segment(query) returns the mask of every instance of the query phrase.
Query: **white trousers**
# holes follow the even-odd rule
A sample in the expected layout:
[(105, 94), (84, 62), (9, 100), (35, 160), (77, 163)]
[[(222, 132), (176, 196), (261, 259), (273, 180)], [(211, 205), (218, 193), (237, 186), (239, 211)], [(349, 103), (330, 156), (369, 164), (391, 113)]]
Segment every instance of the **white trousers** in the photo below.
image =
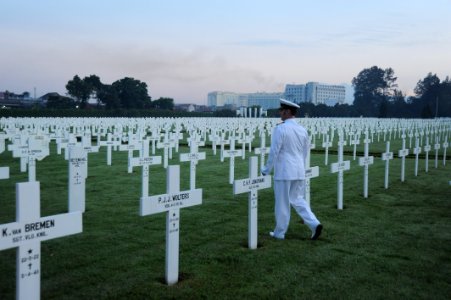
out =
[(278, 238), (284, 238), (290, 221), (290, 203), (297, 213), (303, 220), (305, 225), (307, 225), (310, 229), (313, 232), (320, 223), (312, 211), (309, 204), (305, 200), (305, 180), (274, 180), (275, 206), (275, 214), (276, 226), (274, 232), (274, 236)]

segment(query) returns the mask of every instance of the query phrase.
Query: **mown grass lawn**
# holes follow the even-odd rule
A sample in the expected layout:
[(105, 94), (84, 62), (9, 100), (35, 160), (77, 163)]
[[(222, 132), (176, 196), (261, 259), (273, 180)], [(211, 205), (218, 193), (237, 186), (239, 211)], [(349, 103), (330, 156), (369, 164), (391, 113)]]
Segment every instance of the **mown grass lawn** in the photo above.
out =
[[(414, 177), (414, 161), (412, 154), (406, 161), (406, 181), (400, 182), (400, 158), (390, 161), (390, 188), (384, 189), (384, 165), (378, 153), (386, 149), (382, 142), (372, 145), (375, 162), (369, 169), (369, 198), (363, 199), (363, 169), (352, 158), (352, 148), (348, 146), (346, 159), (351, 159), (351, 170), (344, 173), (344, 210), (337, 210), (336, 174), (329, 174), (330, 166), (324, 166), (324, 156), (318, 144), (312, 156), (312, 166), (320, 165), (320, 177), (312, 179), (312, 208), (325, 227), (320, 240), (309, 241), (310, 232), (293, 211), (289, 230), (284, 241), (272, 240), (267, 233), (274, 227), (273, 189), (259, 191), (258, 250), (247, 249), (247, 194), (234, 196), (228, 182), (229, 162), (220, 163), (219, 153), (214, 157), (210, 147), (199, 149), (207, 152), (207, 159), (198, 163), (197, 170), (197, 187), (203, 188), (203, 204), (181, 210), (180, 225), (180, 282), (170, 287), (164, 283), (165, 253), (165, 214), (142, 217), (138, 215), (141, 186), (141, 172), (139, 168), (127, 174), (127, 152), (113, 152), (113, 166), (106, 166), (106, 149), (89, 155), (89, 167), (86, 187), (87, 209), (83, 216), (83, 233), (41, 243), (41, 299), (286, 299), (449, 299), (451, 292), (451, 161), (443, 167), (441, 151), (438, 168), (434, 168), (433, 151), (429, 159), (429, 172), (425, 173), (424, 160), (420, 160), (419, 177)], [(51, 155), (37, 163), (37, 179), (41, 185), (41, 216), (67, 212), (67, 163), (52, 144)], [(0, 166), (10, 166), (10, 180), (0, 180), (0, 224), (15, 222), (15, 182), (27, 181), (27, 173), (19, 173), (19, 161), (5, 151), (0, 157)], [(15, 299), (16, 249), (0, 251), (0, 299)], [(149, 194), (164, 194), (166, 187), (165, 169), (161, 166), (151, 166)], [(248, 152), (245, 160), (236, 159), (235, 179), (248, 178)], [(181, 163), (181, 189), (189, 189), (189, 163)], [(178, 153), (169, 164), (179, 164)], [(334, 154), (329, 156), (329, 164), (337, 160)], [(181, 147), (179, 153), (189, 152), (187, 147)], [(363, 145), (358, 145), (359, 154), (363, 151)]]

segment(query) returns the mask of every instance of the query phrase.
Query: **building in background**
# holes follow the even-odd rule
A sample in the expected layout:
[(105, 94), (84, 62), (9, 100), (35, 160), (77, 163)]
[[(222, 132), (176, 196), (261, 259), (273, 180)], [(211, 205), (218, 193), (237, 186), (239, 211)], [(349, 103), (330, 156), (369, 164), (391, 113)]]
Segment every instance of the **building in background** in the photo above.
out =
[(309, 82), (306, 84), (287, 84), (285, 88), (285, 99), (292, 101), (296, 103), (312, 103), (316, 105), (320, 104), (324, 104), (329, 106), (333, 106), (338, 103), (338, 104), (342, 104), (345, 102), (346, 94), (346, 89), (344, 85), (334, 85), (322, 84), (315, 82)]
[(251, 93), (246, 95), (248, 95), (248, 107), (258, 106), (265, 110), (270, 109), (279, 108), (280, 104), (280, 103), (279, 99), (284, 97), (284, 93)]
[(295, 103), (311, 103), (316, 105), (323, 104), (330, 106), (334, 106), (336, 104), (344, 104), (346, 97), (346, 87), (343, 85), (337, 85), (321, 84), (317, 82), (309, 82), (306, 84), (287, 84), (283, 93), (278, 92), (270, 93), (263, 92), (253, 93), (239, 93), (217, 91), (208, 93), (208, 106), (215, 109), (228, 107), (229, 108), (233, 108), (259, 106), (266, 110), (280, 107), (279, 106), (279, 99), (284, 98)]
[(301, 103), (306, 102), (306, 98), (305, 85), (303, 84), (288, 84), (285, 86), (284, 99), (291, 101), (295, 103)]
[(244, 107), (260, 106), (261, 108), (265, 109), (279, 108), (279, 99), (284, 97), (284, 93), (267, 93), (263, 92), (253, 93), (240, 93), (226, 92), (216, 91), (208, 93), (208, 106), (218, 109), (227, 107), (233, 109)]
[(329, 106), (333, 106), (336, 104), (344, 104), (346, 96), (346, 90), (345, 86), (341, 85), (334, 85), (322, 84), (315, 82), (308, 82), (305, 87), (305, 102), (312, 103), (316, 105), (320, 104), (324, 104)]
[(208, 100), (207, 105), (210, 107), (217, 107), (230, 106), (234, 107), (247, 106), (247, 101), (246, 103), (242, 103), (246, 101), (244, 100), (246, 99), (240, 98), (240, 94), (232, 92), (215, 91), (213, 92), (208, 93)]

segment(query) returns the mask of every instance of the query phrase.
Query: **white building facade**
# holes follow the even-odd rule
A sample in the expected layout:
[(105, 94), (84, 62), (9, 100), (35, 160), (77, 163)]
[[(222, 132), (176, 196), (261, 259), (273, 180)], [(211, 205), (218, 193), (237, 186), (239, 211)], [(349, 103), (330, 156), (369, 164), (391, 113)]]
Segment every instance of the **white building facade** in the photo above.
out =
[(321, 84), (317, 82), (309, 82), (306, 84), (286, 84), (284, 93), (268, 93), (264, 92), (254, 93), (240, 93), (216, 91), (208, 93), (208, 107), (229, 107), (233, 108), (259, 106), (265, 110), (277, 108), (279, 107), (279, 99), (283, 98), (296, 103), (312, 103), (316, 105), (323, 104), (330, 106), (334, 106), (336, 104), (344, 104), (346, 96), (346, 88), (342, 85), (335, 85)]
[(342, 104), (345, 102), (346, 94), (346, 90), (345, 86), (341, 85), (334, 85), (322, 84), (315, 82), (309, 82), (306, 84), (286, 84), (285, 91), (284, 95), (285, 99), (292, 101), (296, 103), (304, 103), (302, 102), (312, 103), (316, 105), (320, 104), (324, 104), (329, 106), (333, 106), (338, 103), (338, 104)]

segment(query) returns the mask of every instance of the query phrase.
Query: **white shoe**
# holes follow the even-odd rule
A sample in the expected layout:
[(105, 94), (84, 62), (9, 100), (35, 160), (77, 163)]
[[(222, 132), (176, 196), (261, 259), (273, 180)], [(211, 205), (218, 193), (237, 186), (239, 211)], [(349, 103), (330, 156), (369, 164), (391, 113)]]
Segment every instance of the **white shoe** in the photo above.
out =
[(281, 237), (275, 236), (274, 232), (269, 232), (269, 235), (274, 238), (276, 239), (283, 240), (284, 238), (285, 237)]

